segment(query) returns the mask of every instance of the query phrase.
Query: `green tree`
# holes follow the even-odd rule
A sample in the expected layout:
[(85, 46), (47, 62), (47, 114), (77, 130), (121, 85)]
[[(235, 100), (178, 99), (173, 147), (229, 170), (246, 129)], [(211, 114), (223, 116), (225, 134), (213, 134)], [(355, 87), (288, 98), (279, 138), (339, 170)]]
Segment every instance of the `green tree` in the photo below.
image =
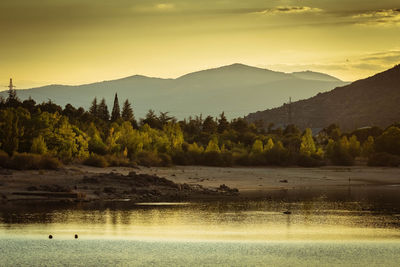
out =
[(18, 107), (17, 109), (13, 108), (8, 108), (0, 111), (0, 137), (1, 149), (8, 153), (10, 155), (19, 150), (20, 144), (23, 139), (25, 132), (25, 127), (27, 126), (30, 119), (30, 113), (25, 109)]
[(299, 129), (294, 124), (291, 124), (287, 125), (283, 132), (284, 135), (300, 135), (301, 133)]
[(260, 154), (264, 152), (264, 149), (262, 141), (261, 141), (257, 139), (253, 144), (252, 149), (252, 153)]
[(219, 133), (223, 133), (225, 131), (229, 129), (229, 123), (223, 111), (220, 115), (220, 118), (218, 120), (218, 131)]
[(195, 141), (193, 144), (189, 144), (187, 149), (188, 149), (189, 152), (199, 153), (199, 154), (204, 152), (204, 148), (201, 146), (199, 146)]
[(38, 137), (34, 138), (32, 142), (31, 151), (32, 153), (41, 154), (46, 154), (48, 150), (44, 139), (40, 134)]
[(101, 119), (105, 121), (108, 121), (110, 119), (110, 115), (106, 103), (105, 99), (103, 98), (98, 106), (97, 110), (98, 116)]
[(173, 116), (169, 116), (168, 113), (170, 112), (160, 112), (160, 114), (158, 118), (159, 122), (160, 122), (161, 126), (163, 126), (170, 122), (175, 122), (176, 120)]
[(149, 110), (146, 115), (145, 117), (146, 118), (141, 120), (141, 124), (142, 126), (146, 124), (152, 128), (161, 129), (162, 127), (161, 123), (159, 119), (156, 115), (154, 111), (155, 110)]
[(342, 149), (347, 150), (349, 149), (350, 144), (348, 139), (347, 136), (344, 136), (340, 139), (339, 144), (339, 145)]
[(175, 150), (180, 150), (184, 141), (184, 139), (183, 134), (179, 125), (179, 124), (171, 122), (169, 122), (163, 126), (163, 131), (167, 136), (169, 140), (170, 144), (170, 149)]
[(133, 110), (130, 103), (129, 103), (128, 99), (126, 99), (123, 106), (122, 113), (121, 115), (123, 120), (126, 121), (133, 122), (135, 120), (133, 112)]
[(89, 113), (95, 117), (98, 117), (99, 113), (98, 115), (98, 109), (97, 98), (95, 97), (92, 102), (91, 106), (89, 110)]
[(100, 133), (96, 127), (94, 123), (91, 123), (87, 131), (87, 133), (89, 137), (88, 146), (89, 152), (101, 155), (105, 155), (107, 152), (107, 147), (103, 141), (101, 137)]
[(382, 135), (375, 139), (375, 151), (378, 152), (384, 152), (396, 155), (400, 155), (400, 128), (392, 126), (385, 130)]
[(274, 146), (274, 143), (272, 139), (270, 138), (269, 138), (266, 145), (264, 146), (264, 150), (267, 151), (271, 150)]
[(323, 130), (327, 133), (327, 134), (329, 138), (334, 140), (335, 141), (339, 141), (341, 135), (341, 131), (338, 125), (336, 124), (332, 124)]
[(239, 133), (246, 133), (244, 132), (248, 131), (248, 125), (247, 121), (242, 118), (237, 118), (239, 119), (234, 119), (231, 123), (231, 127), (236, 131)]
[(360, 143), (355, 135), (352, 135), (349, 140), (349, 153), (354, 157), (355, 157), (359, 156), (361, 151), (360, 150)]
[(114, 122), (120, 118), (121, 116), (119, 102), (118, 97), (116, 92), (115, 95), (113, 107), (111, 115), (111, 121)]
[(43, 137), (49, 152), (54, 155), (65, 161), (70, 161), (73, 159), (85, 158), (89, 155), (88, 150), (88, 144), (89, 138), (86, 133), (85, 133), (76, 126), (69, 123), (68, 118), (57, 113), (52, 114), (45, 112), (38, 115), (35, 119), (35, 132)]
[(205, 150), (206, 154), (208, 152), (216, 152), (220, 153), (221, 152), (219, 147), (218, 145), (218, 141), (214, 138), (210, 140)]
[(374, 138), (372, 136), (368, 136), (367, 140), (363, 143), (361, 151), (361, 155), (364, 157), (368, 157), (374, 153)]
[(310, 156), (316, 152), (316, 147), (313, 138), (312, 133), (310, 128), (307, 128), (303, 136), (302, 137), (302, 141), (300, 147), (300, 153)]
[(203, 123), (203, 131), (210, 134), (215, 133), (217, 131), (218, 125), (216, 121), (215, 121), (213, 117), (209, 116), (207, 116)]
[(116, 153), (121, 152), (121, 147), (117, 142), (120, 136), (120, 132), (119, 131), (115, 129), (117, 125), (114, 125), (110, 128), (108, 136), (106, 140), (107, 149), (109, 153)]
[(338, 141), (333, 141), (333, 139), (330, 139), (328, 144), (327, 147), (327, 154), (328, 158), (332, 161), (333, 164), (338, 165), (346, 165), (344, 166), (353, 165), (354, 163), (354, 157), (350, 152), (349, 147), (350, 149), (350, 144), (346, 136), (344, 136)]

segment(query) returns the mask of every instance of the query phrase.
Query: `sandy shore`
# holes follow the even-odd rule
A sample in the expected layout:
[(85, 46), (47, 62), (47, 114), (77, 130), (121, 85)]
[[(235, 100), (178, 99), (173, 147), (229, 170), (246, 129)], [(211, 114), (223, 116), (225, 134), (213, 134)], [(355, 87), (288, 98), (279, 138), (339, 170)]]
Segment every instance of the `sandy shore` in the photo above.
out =
[[(195, 166), (158, 167), (141, 167), (137, 169), (122, 167), (98, 168), (79, 165), (69, 165), (58, 171), (12, 171), (2, 170), (0, 177), (0, 197), (5, 201), (28, 199), (46, 199), (50, 196), (28, 196), (17, 192), (22, 192), (62, 191), (76, 193), (75, 197), (90, 200), (126, 198), (126, 185), (116, 180), (105, 180), (100, 178), (94, 183), (88, 183), (82, 182), (83, 179), (97, 176), (111, 172), (126, 175), (133, 171), (139, 174), (155, 175), (159, 177), (163, 177), (178, 184), (187, 184), (193, 187), (199, 185), (206, 189), (214, 190), (222, 184), (239, 189), (240, 197), (249, 198), (256, 197), (260, 198), (283, 197), (298, 199), (305, 199), (309, 197), (333, 197), (339, 200), (343, 197), (348, 197), (349, 193), (361, 197), (371, 197), (400, 196), (400, 168), (377, 168), (361, 166), (349, 167), (294, 168), (250, 167), (238, 167), (226, 168)], [(190, 200), (192, 193), (185, 191), (183, 195)], [(151, 189), (163, 192), (163, 188), (151, 186)]]

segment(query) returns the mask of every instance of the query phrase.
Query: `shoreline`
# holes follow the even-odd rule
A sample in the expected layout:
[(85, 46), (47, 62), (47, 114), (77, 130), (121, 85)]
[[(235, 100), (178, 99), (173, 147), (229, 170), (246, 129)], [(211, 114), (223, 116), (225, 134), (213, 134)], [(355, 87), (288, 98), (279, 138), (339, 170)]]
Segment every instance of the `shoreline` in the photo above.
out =
[[(15, 203), (32, 202), (39, 203), (52, 201), (68, 203), (81, 202), (155, 202), (208, 201), (278, 200), (291, 201), (305, 201), (322, 198), (332, 201), (348, 201), (367, 198), (372, 202), (376, 201), (385, 203), (389, 202), (395, 205), (400, 202), (400, 168), (355, 166), (349, 167), (339, 167), (327, 166), (315, 168), (281, 167), (216, 167), (194, 166), (154, 167), (141, 167), (137, 168), (121, 167), (99, 168), (81, 165), (66, 165), (61, 170), (34, 170), (25, 171), (3, 170), (0, 174), (0, 203)], [(138, 185), (137, 180), (142, 180)]]

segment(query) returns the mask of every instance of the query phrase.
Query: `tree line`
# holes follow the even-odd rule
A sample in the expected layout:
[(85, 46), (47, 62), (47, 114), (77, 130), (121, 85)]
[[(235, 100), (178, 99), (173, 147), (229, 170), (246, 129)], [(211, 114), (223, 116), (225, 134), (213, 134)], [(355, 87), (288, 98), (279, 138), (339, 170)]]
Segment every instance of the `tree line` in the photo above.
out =
[(99, 101), (94, 98), (89, 109), (77, 108), (68, 103), (64, 108), (50, 101), (38, 104), (31, 98), (23, 101), (19, 100), (14, 89), (10, 90), (7, 99), (0, 99), (0, 161), (2, 167), (27, 168), (39, 168), (35, 165), (58, 166), (57, 160), (65, 163), (77, 162), (100, 167), (111, 166), (129, 166), (137, 164), (149, 166), (187, 165), (230, 166), (234, 165), (253, 166), (288, 166), (292, 165), (310, 167), (328, 164), (339, 165), (353, 165), (357, 161), (379, 166), (398, 166), (400, 162), (400, 124), (395, 124), (385, 129), (374, 127), (361, 128), (345, 134), (335, 123), (316, 133), (312, 133), (311, 129), (301, 130), (294, 125), (288, 125), (283, 128), (270, 124), (265, 127), (261, 121), (250, 123), (242, 118), (237, 118), (229, 121), (223, 112), (217, 117), (199, 115), (179, 121), (167, 112), (154, 113), (151, 109), (144, 117), (136, 121), (131, 103), (125, 99), (121, 110), (117, 93), (110, 113), (104, 98)]

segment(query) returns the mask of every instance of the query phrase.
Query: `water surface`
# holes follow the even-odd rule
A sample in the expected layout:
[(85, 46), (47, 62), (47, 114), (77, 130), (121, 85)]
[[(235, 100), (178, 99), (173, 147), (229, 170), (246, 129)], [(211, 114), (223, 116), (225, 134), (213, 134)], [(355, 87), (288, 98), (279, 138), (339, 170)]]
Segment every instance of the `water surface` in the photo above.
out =
[[(267, 265), (284, 265), (288, 266), (303, 265), (375, 265), (396, 266), (400, 260), (400, 214), (394, 203), (391, 210), (383, 209), (378, 204), (360, 201), (327, 201), (322, 198), (309, 201), (279, 201), (275, 200), (205, 203), (110, 203), (96, 207), (83, 205), (62, 207), (54, 206), (50, 207), (34, 204), (24, 208), (9, 207), (0, 211), (0, 247), (1, 251), (0, 266), (23, 265), (40, 265), (44, 266), (65, 265), (91, 266), (108, 265), (173, 265), (177, 266), (198, 265), (254, 266)], [(78, 234), (80, 239), (74, 240), (74, 234)], [(49, 234), (55, 237), (51, 240), (47, 239)]]

